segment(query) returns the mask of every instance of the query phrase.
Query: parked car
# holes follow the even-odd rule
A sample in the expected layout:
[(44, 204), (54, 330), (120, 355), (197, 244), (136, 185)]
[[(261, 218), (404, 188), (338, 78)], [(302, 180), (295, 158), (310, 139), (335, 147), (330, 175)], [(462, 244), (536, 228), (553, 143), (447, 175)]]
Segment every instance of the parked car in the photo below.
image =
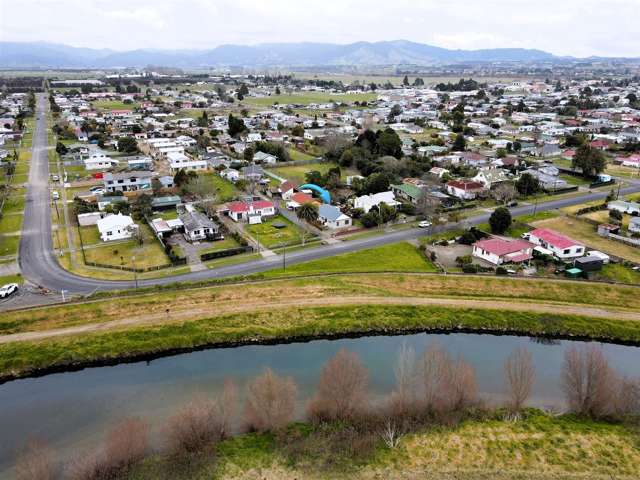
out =
[(0, 289), (0, 298), (6, 298), (18, 291), (18, 284), (14, 283), (10, 283), (10, 284), (3, 285)]
[(420, 221), (418, 225), (419, 228), (428, 228), (432, 226), (432, 223), (428, 221)]
[(58, 191), (57, 190), (53, 190), (52, 193), (52, 199), (55, 200), (59, 200), (60, 196)]
[(52, 181), (57, 182), (59, 181), (59, 176), (54, 174), (51, 178), (52, 178)]
[(107, 191), (103, 188), (105, 187), (97, 186), (95, 186), (90, 188), (90, 192), (97, 195), (100, 194), (105, 194), (106, 192)]
[(516, 201), (512, 201), (507, 204), (507, 207), (514, 207), (518, 206), (518, 202)]

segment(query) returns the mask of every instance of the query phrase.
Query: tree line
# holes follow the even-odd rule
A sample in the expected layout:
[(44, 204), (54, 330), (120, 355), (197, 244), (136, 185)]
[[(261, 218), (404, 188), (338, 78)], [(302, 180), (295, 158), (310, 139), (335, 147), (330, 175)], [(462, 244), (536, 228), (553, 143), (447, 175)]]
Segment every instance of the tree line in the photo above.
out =
[[(351, 460), (365, 457), (380, 448), (395, 449), (406, 434), (423, 431), (434, 426), (451, 426), (467, 418), (496, 418), (496, 414), (511, 421), (517, 421), (527, 414), (526, 404), (532, 393), (536, 375), (531, 353), (524, 347), (517, 348), (504, 360), (503, 369), (506, 399), (503, 405), (492, 408), (479, 396), (475, 368), (460, 355), (454, 357), (437, 343), (432, 343), (419, 356), (412, 347), (402, 346), (394, 362), (395, 386), (382, 401), (373, 397), (367, 368), (357, 354), (343, 349), (326, 362), (321, 371), (315, 391), (305, 403), (304, 418), (309, 426), (306, 435), (299, 435), (291, 424), (296, 418), (298, 387), (291, 377), (281, 376), (269, 368), (246, 384), (243, 402), (236, 382), (226, 380), (219, 394), (212, 396), (198, 396), (171, 415), (160, 429), (160, 445), (155, 453), (163, 458), (163, 472), (183, 472), (201, 460), (215, 455), (215, 448), (221, 441), (245, 432), (259, 432), (272, 434), (283, 453), (293, 459), (323, 454), (325, 459), (340, 456)], [(153, 453), (150, 440), (150, 425), (140, 418), (126, 418), (110, 428), (100, 446), (81, 453), (64, 466), (56, 465), (53, 452), (43, 441), (30, 440), (19, 454), (16, 466), (17, 480), (40, 480), (62, 478), (73, 480), (101, 480), (126, 478), (139, 463)], [(612, 368), (599, 346), (589, 345), (566, 349), (560, 375), (568, 412), (590, 419), (617, 421), (636, 417), (640, 412), (640, 380), (622, 377)]]

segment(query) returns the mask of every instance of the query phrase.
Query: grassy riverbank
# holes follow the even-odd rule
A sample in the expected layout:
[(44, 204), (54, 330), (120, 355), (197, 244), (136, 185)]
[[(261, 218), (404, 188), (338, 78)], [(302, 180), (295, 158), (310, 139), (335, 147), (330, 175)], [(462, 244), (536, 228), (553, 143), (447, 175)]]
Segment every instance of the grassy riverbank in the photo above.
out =
[(125, 359), (140, 358), (211, 345), (228, 345), (261, 342), (277, 342), (311, 338), (437, 330), (450, 331), (463, 330), (559, 336), (576, 336), (604, 340), (640, 342), (640, 322), (598, 318), (576, 315), (457, 307), (382, 305), (330, 305), (319, 307), (285, 307), (206, 317), (198, 320), (151, 324), (147, 323), (127, 325), (112, 331), (95, 330), (88, 333), (55, 337), (34, 341), (18, 341), (0, 344), (0, 375), (6, 378), (14, 378), (41, 371), (70, 368), (91, 364), (114, 363)]
[(195, 459), (190, 459), (189, 467), (180, 467), (166, 457), (158, 456), (148, 459), (130, 475), (129, 480), (155, 479), (264, 479), (273, 480), (350, 478), (355, 479), (375, 479), (390, 478), (440, 480), (504, 480), (523, 479), (548, 480), (571, 479), (635, 479), (640, 456), (637, 432), (627, 426), (582, 420), (571, 416), (553, 417), (531, 409), (524, 420), (517, 422), (504, 421), (496, 414), (494, 418), (467, 420), (456, 426), (436, 426), (405, 436), (395, 449), (389, 449), (377, 438), (367, 448), (359, 444), (357, 450), (345, 448), (344, 439), (330, 445), (332, 433), (304, 424), (297, 424), (278, 434), (249, 434), (227, 440)]

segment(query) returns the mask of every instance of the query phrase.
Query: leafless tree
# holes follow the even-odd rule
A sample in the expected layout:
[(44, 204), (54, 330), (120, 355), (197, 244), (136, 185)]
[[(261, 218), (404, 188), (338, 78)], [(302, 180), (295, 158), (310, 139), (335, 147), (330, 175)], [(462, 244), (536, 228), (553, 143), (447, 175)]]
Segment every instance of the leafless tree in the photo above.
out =
[(167, 445), (169, 453), (176, 455), (198, 452), (211, 443), (220, 439), (220, 420), (217, 416), (215, 401), (202, 398), (197, 398), (184, 407), (170, 418), (167, 427)]
[(611, 413), (614, 407), (615, 374), (610, 367), (601, 349), (596, 346), (590, 345), (580, 349), (573, 347), (569, 348), (565, 353), (562, 373), (563, 387), (569, 408), (572, 412), (597, 418)]
[(148, 436), (149, 428), (147, 423), (139, 419), (132, 418), (128, 418), (115, 425), (108, 433), (106, 438), (104, 452), (104, 464), (105, 470), (115, 473), (128, 471), (133, 465), (144, 458), (148, 450), (149, 445), (148, 440)]
[(380, 431), (380, 436), (385, 445), (390, 449), (393, 449), (397, 447), (402, 437), (404, 432), (400, 423), (396, 419), (388, 418)]
[(215, 401), (215, 415), (217, 419), (217, 424), (219, 428), (219, 436), (221, 439), (226, 438), (230, 435), (232, 422), (236, 415), (238, 402), (238, 390), (236, 385), (231, 379), (226, 379), (224, 383), (223, 391)]
[(34, 439), (29, 440), (18, 456), (15, 468), (16, 480), (50, 480), (54, 478), (54, 471), (53, 454), (47, 444), (39, 440)]
[(363, 412), (367, 404), (368, 372), (356, 353), (349, 352), (342, 349), (324, 365), (321, 373), (318, 387), (315, 396), (309, 403), (307, 410), (308, 415), (313, 419), (322, 420), (349, 419)]
[(508, 390), (509, 402), (508, 407), (513, 414), (518, 414), (521, 410), (524, 404), (530, 395), (535, 376), (535, 369), (533, 365), (532, 357), (528, 349), (522, 347), (514, 350), (504, 363), (504, 369), (506, 382)]
[(495, 200), (499, 202), (506, 203), (511, 201), (517, 197), (518, 193), (515, 187), (512, 183), (502, 183), (495, 188), (491, 190), (491, 195)]
[(436, 343), (431, 343), (425, 350), (420, 360), (419, 367), (419, 372), (422, 382), (424, 404), (426, 408), (432, 410), (438, 408), (439, 400), (447, 374), (448, 366), (450, 359), (447, 353)]
[(264, 373), (253, 380), (247, 385), (247, 396), (245, 408), (245, 420), (248, 428), (259, 431), (272, 431), (283, 427), (291, 421), (294, 414), (297, 388), (292, 378), (278, 376), (270, 369), (266, 369)]
[(461, 411), (473, 405), (477, 400), (477, 387), (474, 368), (461, 357), (454, 360), (437, 344), (433, 344), (426, 349), (420, 363), (420, 373), (422, 381), (424, 404), (428, 410), (437, 412), (454, 411)]
[(640, 414), (640, 379), (632, 379), (623, 377), (617, 380), (617, 395), (615, 405), (615, 412), (617, 416), (624, 417), (628, 415), (636, 415)]
[(105, 476), (105, 472), (103, 469), (104, 454), (98, 449), (94, 449), (94, 450), (81, 454), (70, 461), (65, 470), (65, 479), (70, 480), (102, 480)]
[(396, 382), (395, 388), (391, 395), (391, 411), (398, 415), (405, 415), (413, 411), (416, 404), (416, 383), (417, 379), (415, 350), (404, 343), (398, 353), (394, 370)]

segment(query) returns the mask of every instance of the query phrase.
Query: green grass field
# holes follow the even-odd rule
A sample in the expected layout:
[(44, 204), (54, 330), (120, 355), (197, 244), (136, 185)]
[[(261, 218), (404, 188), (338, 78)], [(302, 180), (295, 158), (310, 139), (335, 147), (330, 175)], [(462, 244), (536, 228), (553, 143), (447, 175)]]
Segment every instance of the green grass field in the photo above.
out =
[(23, 217), (21, 214), (11, 214), (9, 215), (4, 215), (2, 219), (0, 219), (0, 234), (5, 234), (15, 232), (20, 232), (23, 219)]
[(133, 103), (127, 104), (121, 101), (113, 100), (99, 100), (91, 103), (96, 109), (103, 110), (133, 110), (139, 106), (137, 103)]
[(235, 185), (231, 182), (223, 178), (216, 174), (206, 174), (208, 179), (209, 177), (215, 186), (217, 199), (221, 202), (227, 202), (233, 200), (239, 193), (239, 192)]
[(16, 255), (18, 251), (20, 239), (18, 235), (14, 236), (4, 235), (0, 234), (0, 256), (5, 256)]
[(308, 105), (314, 103), (319, 104), (333, 102), (350, 104), (356, 101), (371, 101), (377, 99), (377, 94), (370, 93), (354, 94), (340, 94), (320, 92), (306, 92), (302, 93), (289, 95), (273, 95), (269, 97), (256, 98), (247, 96), (243, 102), (247, 104), (262, 107), (270, 107), (276, 103), (281, 104), (289, 104)]
[[(86, 248), (85, 253), (86, 261), (101, 264), (107, 265), (131, 267), (140, 268), (145, 268), (165, 265), (169, 263), (169, 260), (160, 244), (151, 232), (147, 225), (139, 225), (143, 234), (144, 242), (141, 247), (137, 241), (133, 239), (122, 242), (106, 243), (102, 246), (94, 248)], [(90, 240), (95, 241), (97, 237), (93, 233)]]
[[(315, 162), (305, 165), (286, 166), (267, 169), (271, 172), (296, 184), (300, 185), (306, 182), (306, 178), (305, 177), (306, 173), (313, 171), (317, 171), (324, 175), (329, 170), (337, 166), (337, 164), (330, 162)], [(347, 170), (342, 171), (342, 178), (349, 174)]]
[(261, 274), (267, 277), (332, 273), (400, 271), (407, 272), (437, 272), (436, 267), (414, 246), (405, 242), (389, 245), (366, 250), (344, 254), (290, 266), (283, 271), (281, 267)]
[[(263, 223), (254, 225), (247, 225), (246, 229), (252, 237), (256, 239), (266, 248), (279, 248), (284, 242), (287, 246), (300, 244), (302, 240), (301, 232), (300, 228), (281, 215), (278, 215), (274, 217), (263, 221)], [(287, 226), (284, 228), (274, 228), (273, 223), (281, 223)]]
[(315, 158), (315, 157), (306, 153), (305, 153), (293, 148), (289, 148), (288, 150), (290, 157), (292, 161), (309, 160), (311, 160)]

